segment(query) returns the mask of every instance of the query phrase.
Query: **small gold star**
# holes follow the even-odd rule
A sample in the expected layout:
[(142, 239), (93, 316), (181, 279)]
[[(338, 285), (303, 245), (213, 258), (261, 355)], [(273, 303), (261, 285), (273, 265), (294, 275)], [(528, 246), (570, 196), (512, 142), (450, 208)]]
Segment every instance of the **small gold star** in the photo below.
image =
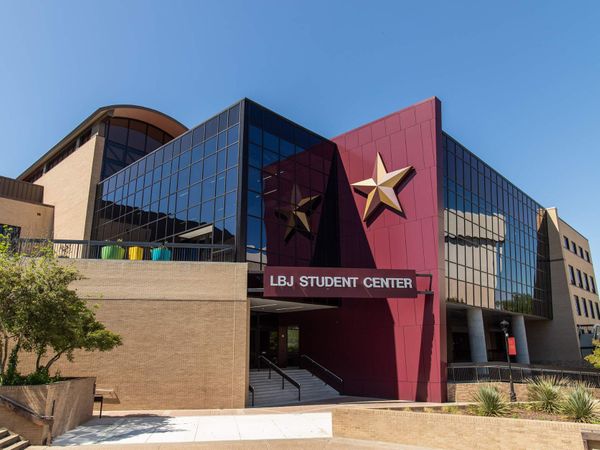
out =
[(317, 207), (320, 202), (321, 196), (319, 195), (311, 196), (303, 198), (298, 186), (294, 185), (292, 188), (291, 199), (292, 206), (283, 208), (277, 210), (275, 213), (287, 221), (284, 238), (287, 242), (295, 230), (306, 234), (310, 234), (311, 232), (310, 223), (308, 219)]
[(408, 175), (413, 168), (412, 166), (390, 172), (387, 172), (381, 156), (378, 152), (372, 178), (366, 179), (352, 184), (355, 190), (367, 196), (367, 200), (363, 216), (365, 222), (380, 205), (385, 205), (402, 214), (403, 211), (396, 194), (395, 189)]

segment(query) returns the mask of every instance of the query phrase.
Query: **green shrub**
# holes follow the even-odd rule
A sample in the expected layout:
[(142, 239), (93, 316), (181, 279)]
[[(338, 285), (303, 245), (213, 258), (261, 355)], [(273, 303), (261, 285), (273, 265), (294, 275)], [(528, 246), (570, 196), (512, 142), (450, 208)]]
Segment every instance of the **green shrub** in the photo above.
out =
[(62, 378), (58, 372), (55, 376), (50, 376), (48, 371), (42, 368), (27, 375), (22, 375), (17, 372), (12, 373), (0, 378), (0, 385), (10, 386), (33, 385), (50, 384), (61, 380)]
[(504, 416), (510, 412), (510, 406), (496, 387), (490, 386), (481, 386), (476, 394), (474, 395), (473, 400), (477, 403), (476, 410), (479, 415), (488, 416)]
[(569, 392), (561, 404), (560, 412), (561, 412), (571, 420), (578, 422), (584, 422), (588, 423), (598, 420), (598, 401), (594, 399), (593, 395), (587, 387), (583, 385), (579, 385)]
[(528, 388), (528, 397), (529, 401), (536, 402), (535, 408), (548, 413), (556, 413), (560, 410), (560, 405), (563, 395), (562, 389), (563, 383), (559, 377), (539, 377), (529, 381)]

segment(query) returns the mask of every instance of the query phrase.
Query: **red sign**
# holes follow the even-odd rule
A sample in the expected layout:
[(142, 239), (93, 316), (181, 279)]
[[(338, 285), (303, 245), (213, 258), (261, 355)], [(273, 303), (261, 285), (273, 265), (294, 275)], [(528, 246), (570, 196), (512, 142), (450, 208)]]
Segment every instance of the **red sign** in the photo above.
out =
[(517, 354), (516, 344), (515, 337), (508, 337), (508, 350), (509, 356), (516, 356)]
[(415, 270), (348, 268), (283, 267), (266, 266), (264, 273), (264, 297), (320, 297), (375, 298), (417, 298), (416, 275)]

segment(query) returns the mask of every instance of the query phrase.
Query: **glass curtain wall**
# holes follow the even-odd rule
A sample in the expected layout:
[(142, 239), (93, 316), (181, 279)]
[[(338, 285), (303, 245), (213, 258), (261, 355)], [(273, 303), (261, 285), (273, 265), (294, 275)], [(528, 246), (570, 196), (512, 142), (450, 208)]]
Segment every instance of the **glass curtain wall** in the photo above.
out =
[(545, 209), (444, 132), (443, 137), (444, 161), (444, 198), (445, 250), (447, 301), (487, 308), (552, 318), (551, 303), (549, 249)]
[(101, 179), (105, 179), (141, 158), (155, 150), (162, 145), (172, 140), (174, 137), (150, 124), (137, 120), (117, 117), (115, 118), (110, 118), (104, 121), (106, 138)]
[(238, 103), (179, 137), (171, 141), (105, 179), (99, 184), (92, 236), (94, 240), (115, 240), (151, 242), (181, 242), (236, 245), (237, 205), (238, 186), (240, 175), (239, 163), (240, 113), (241, 105)]
[[(245, 254), (251, 270), (262, 270), (266, 264), (308, 266), (317, 262), (324, 265), (328, 263), (318, 255), (328, 250), (327, 243), (321, 244), (319, 230), (324, 221), (335, 221), (334, 208), (328, 208), (326, 195), (336, 145), (251, 101), (246, 100), (246, 121), (247, 125), (246, 150), (247, 175), (246, 204), (246, 237)], [(334, 241), (338, 236), (330, 236), (329, 241)], [(329, 251), (330, 258), (334, 252)]]

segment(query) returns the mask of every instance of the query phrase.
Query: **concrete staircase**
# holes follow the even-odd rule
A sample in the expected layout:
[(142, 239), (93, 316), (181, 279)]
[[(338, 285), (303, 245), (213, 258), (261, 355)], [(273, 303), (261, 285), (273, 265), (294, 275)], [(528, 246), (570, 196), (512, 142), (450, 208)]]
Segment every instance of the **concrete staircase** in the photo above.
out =
[(29, 447), (29, 441), (23, 440), (19, 435), (12, 433), (8, 430), (4, 428), (0, 428), (0, 449), (5, 450), (21, 450)]
[(284, 382), (284, 389), (282, 389), (282, 377), (274, 371), (271, 371), (271, 379), (268, 379), (268, 369), (263, 369), (259, 371), (255, 370), (250, 370), (250, 384), (255, 388), (255, 407), (292, 405), (307, 402), (312, 402), (334, 398), (340, 396), (339, 392), (323, 382), (323, 381), (306, 370), (302, 369), (283, 369), (284, 372), (301, 385), (301, 402), (298, 401), (298, 389), (286, 380)]

